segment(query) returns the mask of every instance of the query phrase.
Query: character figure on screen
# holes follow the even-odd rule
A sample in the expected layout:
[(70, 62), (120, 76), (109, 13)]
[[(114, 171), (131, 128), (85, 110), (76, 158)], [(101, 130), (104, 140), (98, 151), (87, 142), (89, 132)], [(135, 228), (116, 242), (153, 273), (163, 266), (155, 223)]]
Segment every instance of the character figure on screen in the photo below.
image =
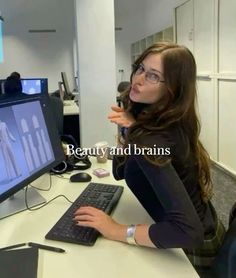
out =
[[(4, 122), (0, 120), (0, 148), (2, 155), (3, 161), (4, 162), (0, 164), (5, 165), (7, 180), (12, 180), (19, 177), (21, 174), (17, 164), (12, 146), (11, 142), (15, 142), (16, 140), (8, 128), (7, 124)], [(2, 173), (0, 176), (1, 177), (4, 172), (1, 168)], [(1, 158), (0, 161), (1, 162)]]
[(109, 239), (145, 246), (160, 248), (183, 248), (191, 261), (196, 266), (210, 266), (213, 259), (223, 239), (225, 231), (210, 201), (212, 194), (212, 184), (210, 172), (209, 156), (199, 140), (200, 127), (195, 108), (196, 100), (196, 64), (193, 55), (186, 47), (171, 43), (155, 43), (141, 54), (134, 64), (130, 79), (131, 85), (122, 97), (124, 108), (113, 106), (109, 118), (111, 122), (120, 126), (121, 133), (119, 143), (125, 148), (135, 144), (141, 148), (151, 148), (155, 145), (159, 148), (168, 148), (170, 151), (168, 155), (151, 155), (143, 154), (139, 155), (115, 156), (113, 160), (113, 175), (117, 180), (124, 179), (134, 194), (152, 218), (154, 224), (136, 223), (129, 225), (118, 223), (103, 212), (93, 207), (82, 207), (75, 212), (75, 219), (79, 225), (96, 228), (103, 236)]

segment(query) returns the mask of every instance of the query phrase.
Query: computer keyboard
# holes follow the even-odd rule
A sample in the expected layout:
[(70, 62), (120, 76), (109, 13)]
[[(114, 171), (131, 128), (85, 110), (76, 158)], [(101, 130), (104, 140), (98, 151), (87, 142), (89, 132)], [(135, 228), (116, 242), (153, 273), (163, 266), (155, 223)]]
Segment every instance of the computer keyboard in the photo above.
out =
[(64, 106), (72, 106), (74, 104), (74, 100), (64, 100), (63, 103)]
[(123, 187), (121, 186), (105, 184), (97, 183), (90, 183), (74, 202), (65, 213), (47, 234), (44, 238), (48, 239), (73, 243), (91, 246), (95, 243), (96, 240), (99, 235), (98, 231), (92, 228), (79, 226), (73, 221), (74, 213), (79, 207), (84, 206), (92, 206), (102, 210), (108, 214), (110, 214), (118, 202), (120, 198), (123, 191)]

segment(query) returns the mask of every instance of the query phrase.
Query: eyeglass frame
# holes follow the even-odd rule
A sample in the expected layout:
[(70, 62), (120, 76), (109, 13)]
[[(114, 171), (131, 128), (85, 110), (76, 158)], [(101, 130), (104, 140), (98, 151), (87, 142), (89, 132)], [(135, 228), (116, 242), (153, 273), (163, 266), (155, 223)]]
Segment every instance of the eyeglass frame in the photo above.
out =
[[(152, 84), (166, 83), (165, 82), (165, 80), (160, 80), (161, 77), (155, 73), (150, 71), (146, 71), (143, 64), (141, 63), (137, 64), (133, 64), (132, 66), (133, 70), (133, 75), (140, 75), (144, 73), (145, 73), (145, 80)], [(154, 74), (159, 79), (155, 81), (151, 79), (150, 79), (150, 74)], [(140, 65), (142, 68), (142, 72), (139, 72), (137, 73), (138, 70), (140, 70)]]

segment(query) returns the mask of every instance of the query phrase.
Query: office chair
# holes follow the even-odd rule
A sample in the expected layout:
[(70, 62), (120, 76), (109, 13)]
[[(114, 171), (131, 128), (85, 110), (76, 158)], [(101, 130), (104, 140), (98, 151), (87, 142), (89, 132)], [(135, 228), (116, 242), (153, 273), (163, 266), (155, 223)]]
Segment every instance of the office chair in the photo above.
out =
[(123, 82), (120, 82), (117, 88), (117, 91), (120, 93), (124, 92), (127, 88), (128, 90), (129, 85), (130, 87), (130, 82), (126, 81), (121, 81)]
[(236, 203), (235, 203), (232, 208), (230, 212), (229, 221), (229, 225), (231, 225), (231, 224), (234, 219), (235, 217), (236, 219)]
[(63, 103), (61, 99), (57, 97), (53, 96), (50, 96), (50, 101), (53, 115), (56, 127), (60, 136), (61, 135), (63, 134), (63, 123), (64, 119), (63, 112)]
[(231, 210), (230, 216), (229, 219), (229, 227), (227, 231), (222, 245), (217, 255), (209, 272), (206, 276), (204, 274), (204, 277), (219, 278), (236, 278), (236, 203), (235, 203)]
[(118, 91), (120, 95), (116, 97), (118, 98), (115, 99), (117, 99), (117, 103), (120, 108), (122, 104), (122, 98), (121, 94), (127, 90), (130, 86), (130, 82), (126, 81), (121, 81), (123, 82), (120, 82), (117, 88), (117, 92)]

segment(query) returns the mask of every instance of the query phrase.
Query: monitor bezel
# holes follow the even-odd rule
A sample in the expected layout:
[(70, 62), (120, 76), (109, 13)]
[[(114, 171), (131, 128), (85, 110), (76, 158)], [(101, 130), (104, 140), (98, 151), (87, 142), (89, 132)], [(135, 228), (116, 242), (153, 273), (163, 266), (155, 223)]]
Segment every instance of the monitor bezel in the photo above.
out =
[(53, 119), (52, 112), (50, 108), (50, 101), (49, 97), (42, 94), (36, 95), (25, 95), (28, 97), (15, 97), (10, 99), (3, 97), (0, 98), (0, 109), (7, 106), (29, 102), (39, 101), (42, 109), (49, 137), (52, 144), (51, 144), (54, 154), (55, 160), (49, 164), (16, 185), (8, 190), (0, 194), (0, 203), (4, 201), (13, 195), (20, 190), (27, 186), (32, 182), (44, 174), (50, 171), (54, 167), (64, 160), (64, 155), (60, 139), (54, 123), (53, 124)]

